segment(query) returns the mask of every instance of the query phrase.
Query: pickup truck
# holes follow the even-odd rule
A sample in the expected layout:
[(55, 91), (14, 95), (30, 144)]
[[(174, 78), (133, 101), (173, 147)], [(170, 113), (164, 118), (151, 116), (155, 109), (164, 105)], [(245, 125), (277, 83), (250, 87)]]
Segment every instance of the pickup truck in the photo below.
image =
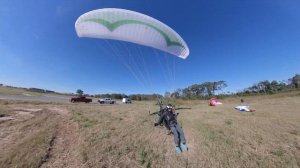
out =
[(78, 102), (83, 102), (88, 103), (92, 102), (92, 99), (84, 97), (85, 96), (81, 96), (79, 97), (73, 97), (69, 100), (73, 103)]
[(110, 99), (112, 98), (102, 98), (104, 99), (100, 99), (97, 101), (101, 104), (115, 104), (116, 103), (115, 100)]

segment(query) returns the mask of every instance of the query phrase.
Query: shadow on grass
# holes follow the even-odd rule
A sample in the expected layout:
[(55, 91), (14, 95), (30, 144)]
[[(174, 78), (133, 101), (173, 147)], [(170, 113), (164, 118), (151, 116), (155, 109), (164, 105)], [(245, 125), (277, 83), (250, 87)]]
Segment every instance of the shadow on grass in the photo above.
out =
[(189, 107), (183, 107), (181, 108), (175, 108), (175, 110), (179, 110), (188, 109), (193, 109)]

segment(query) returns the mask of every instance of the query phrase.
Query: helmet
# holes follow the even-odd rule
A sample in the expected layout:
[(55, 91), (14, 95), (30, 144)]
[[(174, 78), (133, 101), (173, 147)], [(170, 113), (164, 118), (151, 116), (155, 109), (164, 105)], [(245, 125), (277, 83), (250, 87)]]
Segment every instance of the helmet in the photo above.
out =
[(172, 109), (173, 108), (171, 104), (168, 104), (167, 107), (167, 109)]

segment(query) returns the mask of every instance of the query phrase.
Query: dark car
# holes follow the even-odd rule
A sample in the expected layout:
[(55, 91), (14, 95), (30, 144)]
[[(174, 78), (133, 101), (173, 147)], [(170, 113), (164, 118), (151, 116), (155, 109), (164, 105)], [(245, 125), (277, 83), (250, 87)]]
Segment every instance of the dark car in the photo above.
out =
[(73, 103), (79, 102), (83, 102), (88, 103), (92, 102), (92, 99), (84, 97), (85, 96), (81, 96), (79, 97), (72, 97), (70, 101)]

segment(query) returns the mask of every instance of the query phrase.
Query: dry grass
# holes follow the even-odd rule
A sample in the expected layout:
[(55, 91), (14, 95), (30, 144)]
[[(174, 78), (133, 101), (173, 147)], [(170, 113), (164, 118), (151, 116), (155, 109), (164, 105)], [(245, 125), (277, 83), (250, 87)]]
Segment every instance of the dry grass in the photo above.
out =
[(55, 118), (54, 116), (44, 113), (35, 115), (37, 116), (34, 119), (28, 120), (13, 126), (11, 126), (11, 121), (1, 124), (1, 144), (0, 163), (0, 167), (39, 167), (45, 158), (46, 157), (50, 142), (54, 135), (55, 129), (55, 123), (51, 120)]
[[(196, 165), (206, 167), (295, 167), (299, 167), (300, 163), (299, 138), (300, 124), (299, 126), (300, 116), (299, 111), (296, 110), (300, 108), (300, 97), (291, 98), (269, 99), (263, 104), (261, 100), (251, 100), (251, 105), (258, 111), (254, 113), (242, 113), (236, 112), (232, 109), (236, 103), (232, 100), (223, 105), (215, 108), (199, 106), (196, 110), (187, 111), (183, 118), (187, 131), (187, 135), (197, 149), (194, 150), (195, 154), (191, 159), (196, 161)], [(201, 159), (199, 164), (200, 157)]]
[[(180, 113), (179, 120), (183, 127), (190, 146), (189, 157), (189, 167), (299, 167), (300, 163), (300, 139), (299, 135), (300, 131), (300, 115), (298, 110), (300, 107), (300, 96), (287, 96), (263, 96), (263, 98), (255, 97), (245, 98), (246, 103), (250, 103), (251, 107), (255, 108), (258, 111), (254, 113), (239, 113), (232, 108), (239, 103), (239, 98), (225, 100), (225, 104), (217, 107), (209, 107), (206, 101), (193, 101), (179, 102), (179, 107), (186, 108), (179, 111)], [(140, 104), (131, 105), (103, 106), (72, 106), (73, 120), (78, 122), (81, 127), (81, 137), (84, 137), (81, 146), (81, 153), (82, 161), (86, 167), (186, 167), (186, 153), (182, 155), (176, 154), (171, 136), (166, 135), (166, 131), (162, 128), (154, 128), (152, 124), (156, 117), (146, 115), (149, 105)], [(158, 108), (153, 105), (150, 105), (150, 109)]]
[(0, 123), (0, 167), (11, 167), (15, 168), (34, 167), (38, 167), (46, 160), (50, 146), (55, 136), (57, 125), (57, 123), (60, 119), (57, 114), (51, 112), (43, 106), (35, 103), (33, 105), (28, 102), (4, 101), (0, 100), (0, 113), (13, 118), (12, 120), (3, 120)]
[(24, 89), (18, 88), (12, 88), (4, 87), (0, 87), (0, 94), (5, 95), (23, 95), (25, 94), (38, 96), (43, 94), (36, 92), (32, 92)]
[(12, 88), (8, 87), (0, 86), (0, 95), (16, 95), (31, 96), (35, 96), (50, 95), (57, 96), (61, 94), (53, 93), (44, 93), (32, 91), (26, 89), (20, 88)]
[[(224, 100), (224, 104), (217, 107), (209, 107), (207, 101), (176, 101), (177, 108), (181, 108), (179, 117), (179, 121), (183, 127), (190, 148), (188, 156), (186, 152), (180, 155), (175, 152), (172, 136), (166, 135), (167, 131), (161, 127), (154, 127), (153, 123), (157, 120), (157, 116), (148, 116), (148, 110), (154, 111), (158, 109), (154, 102), (136, 102), (133, 104), (119, 105), (71, 104), (50, 104), (34, 105), (18, 103), (12, 104), (4, 102), (1, 108), (10, 109), (12, 114), (15, 106), (31, 106), (44, 109), (43, 111), (31, 118), (18, 124), (11, 120), (0, 124), (0, 129), (17, 125), (17, 129), (10, 129), (14, 133), (24, 129), (24, 134), (19, 134), (12, 138), (18, 138), (18, 143), (13, 143), (0, 152), (0, 167), (34, 167), (41, 163), (49, 146), (49, 140), (52, 136), (65, 134), (72, 137), (76, 143), (62, 143), (60, 147), (69, 149), (68, 152), (75, 151), (73, 155), (67, 155), (64, 164), (57, 164), (60, 160), (55, 155), (56, 149), (49, 153), (50, 162), (47, 159), (48, 166), (61, 165), (56, 167), (182, 167), (229, 167), (300, 167), (300, 97), (298, 92), (293, 94), (253, 97), (244, 98), (245, 102), (258, 111), (251, 113), (239, 113), (232, 108), (239, 104), (240, 98), (232, 98)], [(64, 116), (52, 113), (54, 108), (58, 111), (62, 109), (68, 109), (69, 115)], [(65, 125), (73, 125), (78, 122), (79, 128), (72, 131), (63, 128), (74, 128)], [(53, 148), (58, 149), (59, 144), (54, 140)], [(32, 139), (43, 139), (36, 142)], [(43, 145), (32, 145), (38, 142)], [(71, 165), (77, 159), (78, 163)], [(73, 134), (67, 134), (68, 130)], [(37, 157), (31, 153), (37, 153)], [(68, 157), (74, 158), (69, 161)], [(54, 133), (61, 130), (59, 134)], [(187, 155), (189, 160), (187, 165)], [(31, 132), (27, 130), (36, 130)], [(63, 138), (68, 139), (65, 135)]]

